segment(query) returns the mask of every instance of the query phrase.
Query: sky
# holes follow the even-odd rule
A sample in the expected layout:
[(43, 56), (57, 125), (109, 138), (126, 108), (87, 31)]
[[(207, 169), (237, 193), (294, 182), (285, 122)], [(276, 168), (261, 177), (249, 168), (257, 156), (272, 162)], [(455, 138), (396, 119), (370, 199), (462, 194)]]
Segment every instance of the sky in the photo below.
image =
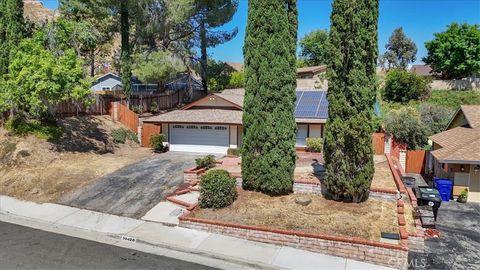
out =
[[(445, 31), (446, 26), (453, 22), (476, 24), (480, 24), (480, 0), (380, 0), (379, 31), (379, 50), (382, 54), (385, 50), (385, 45), (394, 29), (398, 27), (403, 27), (405, 33), (416, 43), (418, 50), (416, 63), (421, 63), (421, 58), (426, 55), (425, 42), (434, 38), (434, 33)], [(242, 51), (247, 19), (247, 0), (240, 0), (238, 9), (232, 20), (217, 30), (227, 30), (238, 27), (238, 35), (231, 41), (213, 48), (209, 48), (208, 52), (211, 57), (217, 60), (237, 62), (243, 62), (243, 55)], [(299, 18), (298, 35), (299, 39), (315, 29), (329, 29), (332, 0), (298, 0), (298, 8)], [(57, 8), (58, 0), (41, 0), (47, 8)]]

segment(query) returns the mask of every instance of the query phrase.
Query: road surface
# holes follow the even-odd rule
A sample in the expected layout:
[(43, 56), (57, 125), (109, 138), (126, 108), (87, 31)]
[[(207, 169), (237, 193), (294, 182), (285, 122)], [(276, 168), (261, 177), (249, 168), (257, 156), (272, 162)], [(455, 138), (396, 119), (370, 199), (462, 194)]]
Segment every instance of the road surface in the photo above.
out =
[(8, 223), (0, 222), (0, 269), (201, 269), (214, 269), (209, 267), (166, 257), (141, 252), (133, 250), (86, 240), (43, 231)]

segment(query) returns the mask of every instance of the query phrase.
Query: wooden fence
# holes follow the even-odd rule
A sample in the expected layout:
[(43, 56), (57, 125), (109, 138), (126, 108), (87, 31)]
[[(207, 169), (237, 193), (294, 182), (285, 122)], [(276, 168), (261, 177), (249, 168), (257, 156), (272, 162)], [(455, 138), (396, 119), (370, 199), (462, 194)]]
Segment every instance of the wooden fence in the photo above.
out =
[(408, 150), (407, 152), (406, 165), (406, 170), (405, 168), (406, 173), (417, 173), (421, 174), (425, 173), (426, 156), (427, 152), (428, 151), (422, 150)]
[[(95, 95), (95, 102), (90, 106), (86, 106), (82, 104), (78, 105), (72, 101), (65, 101), (57, 105), (56, 113), (62, 115), (91, 114), (103, 115), (104, 114), (109, 114), (112, 102), (119, 102), (126, 105), (126, 99), (120, 94), (112, 95), (114, 94), (102, 94), (100, 95)], [(142, 112), (150, 112), (152, 108), (152, 104), (156, 102), (158, 110), (169, 110), (189, 101), (186, 100), (186, 95), (185, 91), (177, 91), (175, 92), (169, 92), (157, 94), (135, 94), (130, 97), (130, 109), (134, 106), (141, 107)], [(195, 98), (200, 98), (196, 96)]]
[(383, 133), (374, 133), (372, 137), (372, 142), (373, 146), (374, 154), (379, 155), (384, 154), (385, 142), (385, 134)]
[(144, 147), (151, 147), (150, 143), (150, 139), (152, 135), (158, 134), (161, 133), (161, 125), (152, 124), (148, 123), (143, 123), (141, 131), (141, 145)]
[[(134, 112), (130, 110), (129, 110), (127, 106), (122, 104), (119, 102), (115, 102), (113, 105), (114, 109), (113, 114), (113, 119), (120, 122), (137, 134), (138, 133), (139, 119), (138, 115)], [(115, 110), (117, 110), (116, 116), (115, 114)]]

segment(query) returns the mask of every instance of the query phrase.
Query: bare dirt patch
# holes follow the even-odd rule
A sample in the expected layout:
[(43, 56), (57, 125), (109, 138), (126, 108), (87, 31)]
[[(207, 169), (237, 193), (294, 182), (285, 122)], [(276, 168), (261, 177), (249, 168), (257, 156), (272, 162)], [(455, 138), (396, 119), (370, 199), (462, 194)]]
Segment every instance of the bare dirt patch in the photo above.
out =
[(16, 197), (20, 199), (42, 202), (51, 202), (55, 201), (64, 194), (88, 184), (102, 176), (150, 156), (151, 152), (147, 149), (139, 147), (136, 143), (130, 142), (126, 144), (115, 144), (109, 135), (112, 129), (123, 127), (121, 124), (112, 122), (107, 116), (65, 117), (58, 121), (64, 132), (60, 140), (52, 142), (45, 141), (32, 136), (21, 137), (8, 135), (5, 130), (0, 129), (0, 194)]
[(385, 156), (383, 155), (375, 155), (374, 158), (375, 167), (375, 171), (371, 186), (373, 188), (385, 188), (394, 190), (398, 190), (397, 189), (394, 179), (387, 161)]
[[(355, 237), (378, 241), (382, 232), (389, 232), (398, 233), (398, 228), (395, 202), (384, 200), (371, 199), (359, 204), (338, 202), (324, 199), (323, 196), (310, 194), (294, 194), (283, 196), (273, 197), (256, 192), (246, 191), (239, 189), (238, 199), (231, 205), (225, 208), (215, 210), (198, 208), (191, 213), (191, 217), (223, 221), (238, 224), (267, 227), (279, 229), (302, 231), (310, 233), (322, 233), (332, 235)], [(295, 203), (295, 198), (301, 196), (308, 196), (313, 200), (308, 206), (302, 206)]]

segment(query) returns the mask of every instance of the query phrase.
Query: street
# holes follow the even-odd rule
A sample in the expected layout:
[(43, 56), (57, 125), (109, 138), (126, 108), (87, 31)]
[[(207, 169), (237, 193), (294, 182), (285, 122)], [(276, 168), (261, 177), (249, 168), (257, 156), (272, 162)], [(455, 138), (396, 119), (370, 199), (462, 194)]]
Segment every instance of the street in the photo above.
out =
[(8, 223), (0, 222), (0, 269), (214, 269), (209, 267), (166, 257), (141, 252), (134, 250), (119, 247), (48, 232), (43, 231)]

